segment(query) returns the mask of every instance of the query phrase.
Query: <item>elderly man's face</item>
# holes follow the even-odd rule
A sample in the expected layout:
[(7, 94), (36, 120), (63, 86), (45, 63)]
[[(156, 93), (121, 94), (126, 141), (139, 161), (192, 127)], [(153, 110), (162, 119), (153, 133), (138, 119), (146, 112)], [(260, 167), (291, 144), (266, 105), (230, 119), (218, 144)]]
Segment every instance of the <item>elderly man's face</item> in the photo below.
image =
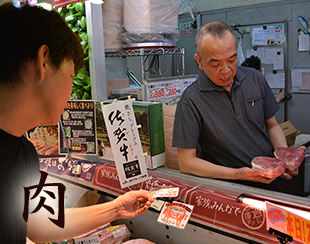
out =
[(237, 44), (234, 36), (227, 31), (223, 38), (219, 39), (213, 37), (209, 35), (204, 36), (201, 42), (199, 51), (200, 55), (195, 54), (195, 58), (199, 65), (200, 69), (204, 70), (205, 74), (210, 78), (212, 82), (219, 86), (226, 88), (228, 91), (232, 86), (234, 77), (236, 73), (238, 60), (237, 57)]

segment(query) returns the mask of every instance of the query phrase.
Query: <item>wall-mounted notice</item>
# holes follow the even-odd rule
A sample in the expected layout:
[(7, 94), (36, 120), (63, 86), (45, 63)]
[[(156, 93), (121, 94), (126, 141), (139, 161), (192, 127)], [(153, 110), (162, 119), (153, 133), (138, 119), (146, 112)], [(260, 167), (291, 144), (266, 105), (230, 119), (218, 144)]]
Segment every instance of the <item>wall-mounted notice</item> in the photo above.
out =
[(252, 31), (252, 45), (254, 46), (273, 45), (282, 45), (283, 42), (285, 42), (284, 28), (284, 24), (278, 24), (276, 25), (267, 25), (257, 28), (253, 28)]
[(133, 108), (130, 99), (125, 101), (118, 101), (111, 104), (105, 104), (101, 103), (102, 111), (104, 119), (107, 129), (115, 163), (121, 188), (128, 187), (144, 181), (148, 178), (145, 156), (144, 156), (138, 131)]
[(309, 35), (299, 35), (299, 43), (298, 48), (299, 46), (299, 51), (309, 51), (310, 46), (309, 43), (310, 38)]
[(63, 131), (59, 125), (59, 141), (60, 153), (64, 154), (68, 152), (67, 145), (68, 145), (71, 154), (83, 154), (96, 155), (96, 143), (95, 106), (95, 102), (90, 100), (71, 100), (67, 102), (67, 106), (64, 111), (62, 117)]
[(265, 77), (271, 88), (284, 88), (285, 86), (285, 74), (283, 73), (279, 73), (279, 72), (275, 74), (273, 73), (266, 73)]
[(302, 91), (309, 92), (310, 90), (310, 69), (295, 69), (291, 71), (292, 87), (295, 91)]

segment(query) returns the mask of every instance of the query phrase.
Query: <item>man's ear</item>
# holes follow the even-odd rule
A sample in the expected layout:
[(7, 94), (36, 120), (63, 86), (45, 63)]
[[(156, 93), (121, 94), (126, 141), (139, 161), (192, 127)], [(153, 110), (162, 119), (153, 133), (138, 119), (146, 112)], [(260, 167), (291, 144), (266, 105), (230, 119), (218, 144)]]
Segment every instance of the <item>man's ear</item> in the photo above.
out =
[(197, 53), (195, 53), (194, 57), (198, 64), (200, 69), (203, 70), (202, 60), (201, 59)]
[(39, 76), (41, 81), (43, 81), (44, 80), (47, 73), (47, 69), (49, 64), (49, 49), (47, 45), (44, 45), (40, 46), (37, 52), (37, 57), (39, 72)]

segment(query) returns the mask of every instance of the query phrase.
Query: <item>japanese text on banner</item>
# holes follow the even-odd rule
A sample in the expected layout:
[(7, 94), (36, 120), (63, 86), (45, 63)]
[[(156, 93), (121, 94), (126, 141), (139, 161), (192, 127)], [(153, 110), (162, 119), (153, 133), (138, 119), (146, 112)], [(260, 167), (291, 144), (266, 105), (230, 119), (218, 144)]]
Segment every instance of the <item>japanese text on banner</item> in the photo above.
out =
[(148, 178), (147, 170), (139, 135), (131, 101), (127, 100), (128, 101), (119, 101), (108, 105), (104, 105), (101, 103), (104, 120), (105, 120), (113, 154), (118, 174), (121, 187), (124, 188), (142, 182)]

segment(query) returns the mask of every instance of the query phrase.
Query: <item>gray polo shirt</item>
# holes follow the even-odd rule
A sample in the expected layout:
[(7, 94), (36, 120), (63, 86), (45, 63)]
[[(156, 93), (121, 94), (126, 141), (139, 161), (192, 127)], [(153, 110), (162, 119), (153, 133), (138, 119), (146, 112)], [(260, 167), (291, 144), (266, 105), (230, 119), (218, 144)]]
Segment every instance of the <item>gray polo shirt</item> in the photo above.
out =
[(265, 125), (264, 120), (271, 118), (278, 111), (279, 106), (268, 84), (262, 74), (253, 68), (242, 67), (238, 67), (232, 90), (232, 97), (230, 97), (228, 91), (221, 87), (216, 85), (202, 72), (196, 81), (184, 91), (178, 104), (175, 116), (173, 136), (173, 147), (188, 148), (196, 148), (200, 145), (201, 155), (202, 158), (216, 164), (234, 168), (239, 168), (245, 166), (251, 167), (251, 160), (257, 156), (273, 156), (273, 148)]

